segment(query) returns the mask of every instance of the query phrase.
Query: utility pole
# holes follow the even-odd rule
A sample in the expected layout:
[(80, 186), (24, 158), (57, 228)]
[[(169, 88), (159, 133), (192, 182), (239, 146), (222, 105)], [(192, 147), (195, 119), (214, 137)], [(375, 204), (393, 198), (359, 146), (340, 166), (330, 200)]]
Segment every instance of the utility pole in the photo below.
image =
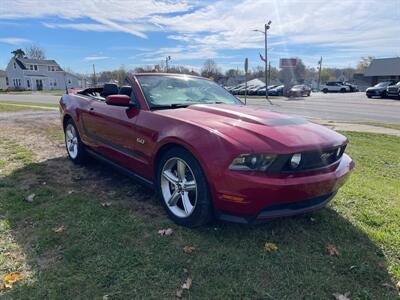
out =
[(171, 59), (171, 56), (167, 56), (166, 59), (166, 71), (168, 74), (168, 70), (169, 66), (168, 68), (168, 63)]
[(264, 31), (260, 30), (252, 30), (255, 31), (260, 32), (264, 34), (265, 44), (265, 56), (263, 60), (264, 60), (264, 72), (265, 76), (266, 94), (266, 100), (271, 104), (273, 103), (269, 100), (268, 89), (268, 59), (267, 54), (268, 56), (267, 49), (267, 32), (270, 28), (272, 21), (267, 21), (269, 22), (264, 25)]
[(318, 81), (318, 92), (320, 89), (320, 81), (321, 77), (322, 61), (322, 55), (319, 62), (318, 61), (319, 66), (319, 70)]
[(248, 58), (245, 58), (244, 68), (245, 70), (245, 106), (247, 103), (247, 83), (248, 77), (247, 79), (248, 71)]
[(268, 81), (267, 88), (270, 84), (271, 72), (271, 62), (269, 62), (268, 69)]
[(96, 85), (96, 75), (95, 70), (95, 66), (93, 63), (93, 87), (97, 86)]

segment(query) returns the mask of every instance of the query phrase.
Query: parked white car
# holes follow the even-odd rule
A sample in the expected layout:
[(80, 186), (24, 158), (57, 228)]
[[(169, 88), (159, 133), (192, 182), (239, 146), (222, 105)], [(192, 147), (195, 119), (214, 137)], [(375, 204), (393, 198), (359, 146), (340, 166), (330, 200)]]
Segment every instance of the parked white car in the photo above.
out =
[(321, 85), (320, 90), (325, 93), (332, 92), (342, 92), (340, 93), (350, 92), (350, 88), (351, 89), (348, 85), (345, 85), (339, 82), (328, 82), (325, 84)]

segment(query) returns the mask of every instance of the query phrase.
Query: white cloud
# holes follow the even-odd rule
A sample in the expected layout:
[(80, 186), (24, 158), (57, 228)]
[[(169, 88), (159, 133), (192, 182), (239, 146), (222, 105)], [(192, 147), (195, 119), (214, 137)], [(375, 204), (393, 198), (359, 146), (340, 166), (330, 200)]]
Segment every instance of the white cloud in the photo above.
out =
[(11, 37), (6, 37), (4, 38), (0, 38), (0, 43), (4, 43), (12, 45), (21, 45), (26, 44), (31, 42), (31, 40), (25, 38)]
[[(146, 51), (145, 55), (135, 55), (142, 57), (143, 61), (158, 61), (167, 55), (172, 55), (176, 61), (202, 59), (210, 57), (217, 58), (226, 50), (253, 49), (262, 49), (264, 45), (263, 35), (252, 30), (263, 29), (263, 25), (268, 19), (273, 20), (269, 33), (269, 47), (277, 48), (281, 53), (300, 56), (299, 49), (308, 49), (318, 56), (323, 53), (333, 55), (340, 52), (344, 55), (343, 62), (365, 54), (380, 56), (398, 55), (400, 42), (398, 27), (400, 16), (399, 0), (329, 0), (306, 0), (302, 1), (284, 0), (246, 0), (206, 1), (166, 0), (162, 1), (142, 0), (129, 1), (125, 0), (80, 0), (78, 6), (75, 1), (59, 0), (56, 4), (51, 0), (2, 0), (0, 7), (0, 19), (40, 18), (53, 17), (62, 18), (61, 22), (42, 22), (48, 28), (74, 29), (84, 31), (111, 32), (123, 32), (141, 38), (146, 38), (154, 31), (165, 32), (165, 36), (176, 44), (172, 47), (164, 47), (154, 51)], [(315, 61), (315, 56), (306, 58)]]
[(106, 56), (98, 56), (92, 55), (94, 56), (88, 56), (83, 58), (84, 61), (92, 61), (101, 60), (110, 59), (110, 57)]

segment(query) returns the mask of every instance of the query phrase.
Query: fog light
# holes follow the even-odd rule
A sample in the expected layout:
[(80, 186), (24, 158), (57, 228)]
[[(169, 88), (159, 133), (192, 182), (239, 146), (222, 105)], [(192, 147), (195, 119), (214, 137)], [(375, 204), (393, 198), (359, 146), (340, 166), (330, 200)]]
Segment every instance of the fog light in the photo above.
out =
[(336, 154), (336, 155), (338, 158), (341, 152), (341, 147), (338, 147)]
[(298, 167), (301, 161), (301, 153), (297, 153), (293, 155), (290, 162), (291, 167), (294, 169)]

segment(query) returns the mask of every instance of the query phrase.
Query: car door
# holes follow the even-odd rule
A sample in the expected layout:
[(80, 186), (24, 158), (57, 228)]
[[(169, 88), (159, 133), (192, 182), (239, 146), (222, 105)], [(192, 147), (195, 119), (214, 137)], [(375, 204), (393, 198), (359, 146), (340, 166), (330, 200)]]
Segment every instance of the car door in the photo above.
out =
[(83, 128), (87, 137), (91, 139), (94, 150), (108, 159), (117, 163), (137, 173), (139, 162), (143, 160), (136, 150), (137, 139), (138, 139), (136, 126), (135, 126), (140, 112), (140, 108), (130, 107), (132, 108), (110, 105), (106, 104), (105, 101), (93, 100), (90, 103), (86, 112), (82, 114)]

